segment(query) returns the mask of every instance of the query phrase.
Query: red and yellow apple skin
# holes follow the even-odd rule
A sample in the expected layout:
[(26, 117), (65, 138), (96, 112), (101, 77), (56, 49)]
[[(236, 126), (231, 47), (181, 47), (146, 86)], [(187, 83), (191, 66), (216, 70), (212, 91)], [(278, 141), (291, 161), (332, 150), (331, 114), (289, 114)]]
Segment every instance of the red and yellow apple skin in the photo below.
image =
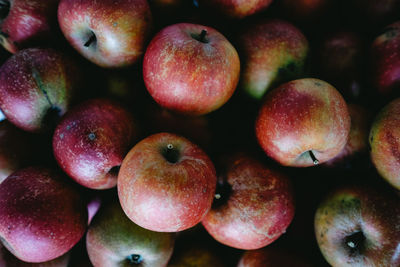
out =
[(83, 186), (93, 189), (107, 189), (113, 187), (117, 184), (118, 168), (134, 142), (138, 135), (138, 128), (132, 115), (127, 109), (115, 102), (105, 99), (93, 99), (82, 103), (74, 108), (64, 116), (62, 120), (56, 128), (53, 137), (53, 149), (54, 155), (59, 165), (70, 177)]
[(279, 82), (290, 80), (297, 78), (302, 74), (306, 58), (308, 54), (308, 41), (301, 31), (291, 24), (284, 20), (264, 20), (247, 27), (238, 37), (238, 43), (239, 51), (242, 61), (242, 70), (240, 83), (240, 87), (253, 98), (259, 99), (263, 97), (267, 90), (274, 86)]
[(372, 60), (371, 65), (372, 69), (371, 71), (374, 84), (379, 93), (383, 95), (387, 95), (399, 90), (400, 88), (400, 20), (386, 27), (381, 35), (376, 38), (372, 44), (371, 52)]
[(151, 31), (152, 23), (152, 18), (150, 8), (146, 0), (104, 0), (100, 1), (84, 0), (61, 0), (58, 9), (58, 18), (59, 24), (64, 35), (71, 45), (83, 56), (92, 62), (102, 67), (122, 67), (134, 64), (141, 58), (144, 52), (147, 39)]
[(19, 51), (7, 60), (0, 68), (0, 108), (9, 121), (18, 127), (26, 131), (37, 132), (41, 132), (46, 130), (52, 125), (47, 117), (51, 112), (55, 112), (58, 117), (63, 115), (69, 108), (73, 95), (75, 89), (79, 82), (77, 68), (74, 62), (67, 58), (62, 54), (51, 49), (42, 49), (32, 48)]
[(147, 48), (144, 58), (143, 67), (143, 78), (148, 91), (155, 101), (164, 108), (180, 113), (192, 115), (200, 115), (208, 113), (217, 109), (227, 102), (234, 92), (238, 83), (240, 72), (240, 61), (236, 50), (228, 40), (220, 33), (212, 28), (195, 24), (181, 23), (169, 26), (161, 30), (152, 40)]
[(173, 252), (175, 237), (173, 233), (163, 233), (150, 231), (140, 227), (131, 221), (125, 214), (121, 208), (119, 202), (113, 202), (103, 207), (94, 218), (88, 230), (86, 237), (86, 247), (90, 260), (94, 266), (99, 267), (139, 266), (148, 267), (161, 267), (166, 266)]
[(185, 138), (171, 133), (158, 133), (145, 138), (133, 147), (123, 161), (118, 177), (118, 193), (121, 206), (129, 218), (141, 227), (154, 231), (163, 232), (175, 232), (185, 230), (199, 223), (210, 209), (216, 188), (216, 175), (214, 165), (202, 149)]
[(369, 141), (371, 149), (370, 151), (371, 159), (379, 174), (396, 189), (400, 190), (400, 144), (399, 140), (400, 136), (400, 97), (391, 102), (381, 110), (374, 120), (369, 135)]
[(259, 143), (267, 155), (275, 160), (282, 165), (296, 167), (305, 167), (310, 166), (330, 160), (339, 154), (346, 144), (350, 129), (350, 118), (346, 102), (337, 90), (329, 84), (321, 80), (309, 78), (292, 81), (284, 84), (270, 92), (266, 97), (260, 109), (255, 125), (257, 138)]
[(359, 266), (382, 266), (395, 267), (400, 265), (399, 245), (400, 241), (400, 229), (396, 226), (400, 225), (400, 202), (398, 196), (393, 192), (389, 190), (379, 190), (375, 188), (365, 188), (362, 186), (350, 186), (333, 191), (317, 208), (315, 216), (315, 232), (318, 244), (321, 251), (326, 260), (334, 267)]
[(229, 186), (230, 190), (221, 190), (220, 198), (214, 200), (213, 207), (201, 222), (211, 236), (221, 243), (235, 248), (248, 250), (261, 248), (273, 242), (284, 233), (294, 217), (294, 212), (295, 208), (291, 183), (286, 176), (279, 172), (265, 166), (258, 161), (245, 154), (241, 155), (236, 155), (225, 165), (226, 171), (221, 175), (220, 182), (223, 187)]
[(262, 11), (266, 9), (274, 0), (199, 0), (199, 5), (205, 5), (213, 9), (217, 10), (228, 17), (239, 19), (249, 16)]
[(86, 206), (78, 191), (62, 179), (66, 179), (56, 171), (41, 167), (28, 167), (15, 172), (0, 184), (0, 237), (4, 246), (19, 259), (29, 262), (40, 262), (49, 261), (62, 255), (71, 249), (83, 236), (87, 225), (87, 213)]

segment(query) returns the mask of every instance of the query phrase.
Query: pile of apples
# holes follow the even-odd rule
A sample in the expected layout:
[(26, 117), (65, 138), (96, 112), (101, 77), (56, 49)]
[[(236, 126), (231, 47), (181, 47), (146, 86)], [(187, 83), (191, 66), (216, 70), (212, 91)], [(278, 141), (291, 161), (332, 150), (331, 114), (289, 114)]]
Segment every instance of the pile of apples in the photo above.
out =
[(0, 109), (4, 118), (0, 123), (0, 266), (92, 266), (99, 267), (126, 266), (231, 266), (250, 267), (273, 266), (400, 266), (400, 0), (122, 0), (0, 0), (0, 93)]

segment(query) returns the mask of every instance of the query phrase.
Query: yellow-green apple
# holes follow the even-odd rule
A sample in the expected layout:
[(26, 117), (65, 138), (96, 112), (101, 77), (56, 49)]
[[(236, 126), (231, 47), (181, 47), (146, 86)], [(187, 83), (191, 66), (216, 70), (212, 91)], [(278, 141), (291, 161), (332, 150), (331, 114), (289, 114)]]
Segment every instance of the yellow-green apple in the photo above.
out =
[(79, 73), (74, 62), (62, 54), (51, 49), (45, 49), (31, 48), (20, 51), (7, 60), (0, 68), (0, 108), (9, 121), (24, 130), (34, 132), (44, 131), (53, 126), (54, 120), (61, 116), (66, 112), (70, 105), (73, 95), (74, 88), (79, 84)]
[(257, 139), (266, 154), (284, 166), (303, 167), (312, 166), (329, 160), (338, 155), (346, 144), (350, 128), (350, 118), (347, 105), (340, 93), (331, 85), (319, 79), (307, 78), (289, 82), (282, 85), (267, 94), (265, 99), (259, 111), (255, 126)]
[(223, 261), (217, 253), (209, 248), (196, 244), (187, 243), (179, 252), (175, 250), (173, 255), (171, 259), (168, 264), (168, 267), (207, 267), (211, 266), (216, 267), (223, 267), (227, 265)]
[(297, 78), (303, 73), (304, 64), (308, 53), (308, 42), (306, 38), (299, 29), (290, 23), (282, 20), (275, 19), (271, 20), (262, 20), (247, 26), (239, 33), (238, 40), (239, 53), (242, 63), (242, 69), (240, 83), (240, 87), (253, 98), (259, 99), (263, 97), (267, 90), (279, 83)]
[(117, 200), (103, 207), (94, 218), (88, 230), (86, 237), (86, 246), (88, 254), (93, 265), (97, 267), (139, 266), (159, 267), (166, 266), (173, 252), (175, 237), (173, 233), (164, 233), (149, 231), (133, 223), (125, 214)]
[(65, 115), (57, 126), (53, 136), (53, 150), (55, 158), (60, 166), (70, 177), (83, 186), (93, 189), (105, 189), (114, 187), (117, 183), (118, 170), (126, 154), (132, 146), (138, 134), (138, 128), (132, 114), (125, 108), (116, 102), (106, 99), (93, 99), (82, 103), (72, 109)]
[(200, 5), (204, 5), (221, 13), (228, 17), (232, 18), (241, 19), (248, 16), (258, 13), (266, 9), (274, 0), (197, 0)]
[(58, 9), (58, 21), (64, 35), (71, 45), (83, 56), (92, 62), (102, 67), (122, 67), (134, 64), (140, 59), (144, 52), (146, 42), (151, 30), (152, 24), (152, 18), (150, 8), (147, 0), (104, 0), (100, 1), (84, 0), (61, 0)]
[(215, 192), (216, 182), (216, 175), (213, 163), (204, 151), (199, 147), (185, 138), (171, 133), (159, 133), (150, 136), (137, 143), (123, 160), (117, 181), (119, 200), (124, 211), (131, 220), (140, 226), (153, 231), (166, 232), (175, 232), (187, 229), (199, 223), (210, 209)]
[(338, 189), (332, 192), (320, 203), (315, 215), (315, 233), (319, 247), (323, 255), (330, 265), (335, 267), (358, 266), (380, 266), (395, 267), (400, 266), (400, 257), (399, 252), (400, 240), (400, 198), (388, 188), (369, 188), (358, 185), (354, 185)]
[(50, 42), (55, 37), (54, 35), (57, 28), (57, 7), (60, 0), (0, 0), (0, 44), (12, 53), (14, 53), (21, 49), (44, 44), (46, 42)]
[(400, 98), (397, 98), (384, 107), (375, 118), (369, 134), (369, 141), (371, 149), (370, 151), (371, 159), (378, 172), (386, 181), (399, 190), (400, 190), (400, 174), (399, 170), (400, 166), (400, 140), (399, 142), (400, 134)]
[(217, 109), (229, 100), (235, 90), (239, 79), (240, 69), (239, 57), (236, 50), (224, 36), (215, 29), (197, 24), (180, 23), (171, 25), (161, 30), (152, 40), (147, 48), (144, 58), (143, 67), (143, 78), (148, 91), (155, 101), (163, 107), (176, 112), (194, 115), (206, 114)]
[(54, 170), (42, 167), (28, 167), (15, 172), (0, 184), (0, 238), (4, 246), (19, 259), (29, 262), (42, 262), (52, 260), (69, 251), (83, 236), (87, 225), (87, 213), (86, 206), (78, 190), (66, 182), (61, 174)]
[(265, 246), (271, 243), (281, 236), (292, 221), (294, 214), (294, 201), (291, 183), (285, 175), (280, 172), (266, 166), (259, 161), (246, 154), (237, 154), (228, 160), (223, 166), (224, 171), (220, 176), (213, 206), (202, 221), (203, 225), (210, 235), (223, 244), (240, 249), (257, 249)]

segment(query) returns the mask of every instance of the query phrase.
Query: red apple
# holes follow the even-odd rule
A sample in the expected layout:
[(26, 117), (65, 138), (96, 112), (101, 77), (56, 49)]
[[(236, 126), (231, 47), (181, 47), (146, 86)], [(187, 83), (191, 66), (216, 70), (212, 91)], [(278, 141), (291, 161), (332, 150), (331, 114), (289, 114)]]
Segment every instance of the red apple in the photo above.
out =
[(286, 176), (279, 172), (265, 166), (260, 162), (249, 156), (244, 154), (234, 156), (227, 164), (222, 167), (226, 170), (221, 175), (219, 183), (221, 190), (217, 190), (212, 208), (201, 222), (210, 235), (223, 244), (236, 248), (243, 249), (257, 249), (265, 246), (271, 243), (281, 236), (286, 230), (293, 218), (294, 214), (294, 202), (292, 188), (290, 182)]
[(19, 259), (29, 262), (42, 262), (54, 259), (69, 251), (80, 239), (84, 234), (87, 224), (87, 212), (85, 204), (77, 190), (64, 181), (64, 177), (57, 172), (50, 169), (39, 167), (29, 167), (15, 172), (0, 184), (0, 237), (4, 246)]
[(141, 266), (166, 266), (172, 254), (174, 246), (174, 235), (171, 233), (163, 233), (150, 231), (142, 228), (131, 221), (124, 213), (118, 201), (108, 205), (101, 209), (94, 219), (88, 230), (86, 237), (86, 245), (88, 254), (93, 265), (97, 267)]
[(134, 146), (123, 161), (118, 177), (118, 194), (122, 208), (130, 219), (141, 227), (154, 231), (167, 232), (175, 232), (187, 229), (199, 223), (210, 209), (216, 186), (216, 177), (214, 165), (202, 149), (185, 138), (171, 133), (160, 133), (149, 136)]
[(100, 1), (84, 0), (61, 0), (58, 9), (58, 19), (61, 29), (69, 43), (83, 56), (97, 65), (104, 67), (121, 67), (130, 65), (136, 62), (140, 59), (144, 52), (146, 42), (151, 30), (152, 21), (150, 9), (147, 0), (104, 0)]
[(79, 73), (75, 64), (68, 58), (62, 54), (51, 49), (39, 49), (33, 48), (20, 51), (7, 60), (0, 68), (0, 108), (8, 120), (23, 130), (35, 132), (43, 131), (53, 126), (54, 120), (65, 113), (69, 107), (72, 99), (74, 89), (79, 83)]
[(169, 26), (163, 29), (153, 38), (146, 51), (143, 64), (143, 76), (147, 89), (156, 102), (163, 107), (176, 112), (194, 115), (205, 114), (215, 110), (227, 102), (234, 92), (239, 79), (240, 65), (238, 54), (235, 49), (225, 37), (213, 28), (195, 24), (182, 23)]
[(105, 99), (92, 99), (77, 106), (65, 115), (55, 130), (53, 137), (53, 149), (55, 158), (62, 169), (72, 178), (81, 185), (94, 189), (105, 189), (113, 187), (117, 184), (118, 169), (121, 164), (123, 159), (133, 144), (138, 134), (138, 130), (132, 114), (127, 110), (116, 102)]
[(201, 6), (203, 4), (210, 8), (217, 10), (228, 17), (240, 19), (260, 12), (266, 9), (274, 0), (197, 0)]
[(330, 160), (340, 153), (347, 141), (350, 128), (350, 118), (346, 103), (338, 91), (328, 83), (318, 79), (307, 78), (292, 81), (282, 85), (269, 93), (261, 107), (256, 122), (256, 135), (259, 143), (266, 153), (269, 156), (281, 164), (286, 166), (303, 167), (315, 165)]

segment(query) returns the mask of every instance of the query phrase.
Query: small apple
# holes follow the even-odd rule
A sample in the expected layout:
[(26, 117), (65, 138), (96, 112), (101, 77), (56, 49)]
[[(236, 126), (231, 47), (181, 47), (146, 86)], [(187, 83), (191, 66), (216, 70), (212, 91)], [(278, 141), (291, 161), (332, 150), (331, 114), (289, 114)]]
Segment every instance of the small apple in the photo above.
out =
[(131, 220), (140, 226), (153, 231), (166, 232), (175, 232), (185, 230), (199, 223), (210, 209), (214, 195), (216, 184), (216, 175), (213, 163), (202, 149), (185, 138), (171, 133), (158, 133), (145, 138), (134, 146), (123, 161), (118, 177), (118, 193), (120, 202), (124, 211)]
[(143, 64), (143, 78), (148, 91), (157, 103), (163, 107), (179, 113), (194, 115), (200, 115), (208, 113), (217, 109), (227, 102), (234, 92), (239, 79), (240, 65), (238, 54), (229, 41), (220, 33), (212, 28), (195, 24), (179, 23), (164, 28), (153, 38), (146, 51)]
[(338, 155), (346, 144), (350, 128), (350, 118), (346, 102), (337, 90), (329, 84), (319, 79), (307, 78), (288, 82), (270, 92), (266, 97), (260, 109), (256, 122), (256, 135), (259, 143), (266, 154), (284, 166), (303, 167), (312, 166), (329, 160)]
[(209, 8), (216, 10), (228, 17), (232, 18), (241, 19), (248, 16), (264, 11), (274, 0), (198, 0), (199, 5), (203, 5), (203, 4)]

